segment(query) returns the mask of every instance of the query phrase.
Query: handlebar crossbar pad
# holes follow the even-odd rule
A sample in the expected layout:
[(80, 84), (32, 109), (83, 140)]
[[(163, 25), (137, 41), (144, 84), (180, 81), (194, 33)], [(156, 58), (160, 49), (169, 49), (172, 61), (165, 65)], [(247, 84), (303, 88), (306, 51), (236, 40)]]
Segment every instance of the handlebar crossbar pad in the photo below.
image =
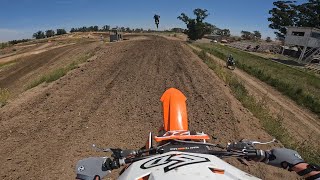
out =
[(89, 158), (83, 159), (77, 162), (76, 169), (75, 169), (77, 176), (77, 178), (81, 179), (90, 180), (95, 179), (93, 178), (97, 175), (102, 178), (106, 176), (109, 172), (110, 171), (104, 171), (102, 166), (106, 160), (106, 158), (100, 157), (91, 157)]

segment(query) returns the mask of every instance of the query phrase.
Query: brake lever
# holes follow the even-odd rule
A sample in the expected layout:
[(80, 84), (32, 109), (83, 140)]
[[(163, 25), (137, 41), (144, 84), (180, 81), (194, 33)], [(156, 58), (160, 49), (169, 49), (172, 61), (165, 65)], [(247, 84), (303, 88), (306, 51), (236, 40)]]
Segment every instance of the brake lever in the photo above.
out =
[(94, 149), (98, 152), (111, 152), (113, 151), (109, 148), (105, 148), (105, 149), (97, 147), (95, 144), (92, 145), (93, 149)]
[(276, 139), (272, 139), (274, 140), (266, 142), (252, 141), (248, 141), (242, 140), (241, 142), (247, 143), (251, 145), (257, 145), (255, 144), (265, 145), (270, 144), (278, 141)]

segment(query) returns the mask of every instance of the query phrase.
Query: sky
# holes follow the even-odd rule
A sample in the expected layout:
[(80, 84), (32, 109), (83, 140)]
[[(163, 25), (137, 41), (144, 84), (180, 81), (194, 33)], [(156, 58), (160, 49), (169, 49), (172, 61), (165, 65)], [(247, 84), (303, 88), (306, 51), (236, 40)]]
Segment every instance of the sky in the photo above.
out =
[(185, 24), (176, 18), (183, 12), (190, 16), (194, 16), (192, 12), (195, 8), (207, 9), (210, 14), (206, 21), (220, 28), (226, 28), (231, 30), (231, 34), (236, 35), (240, 35), (241, 30), (253, 31), (258, 29), (262, 34), (263, 38), (269, 36), (275, 38), (274, 31), (268, 27), (269, 22), (266, 20), (269, 16), (268, 11), (273, 8), (273, 0), (134, 0), (122, 0), (118, 1), (102, 0), (6, 0), (0, 0), (0, 42), (16, 39), (27, 38), (31, 38), (33, 33), (40, 30), (63, 28), (69, 30), (73, 27), (77, 27), (97, 25), (100, 27), (104, 25), (110, 25), (111, 27), (120, 26), (134, 28), (155, 29), (153, 17), (154, 13), (160, 15), (160, 22), (159, 29), (163, 30), (175, 27), (187, 28)]

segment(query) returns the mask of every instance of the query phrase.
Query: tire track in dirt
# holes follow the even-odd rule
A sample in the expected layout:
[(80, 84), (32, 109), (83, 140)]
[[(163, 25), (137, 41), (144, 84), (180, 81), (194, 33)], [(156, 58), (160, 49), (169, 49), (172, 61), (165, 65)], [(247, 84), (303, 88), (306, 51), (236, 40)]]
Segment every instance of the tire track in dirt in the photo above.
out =
[[(162, 122), (162, 113), (160, 101), (160, 97), (165, 90), (171, 87), (179, 88), (187, 97), (188, 113), (191, 129), (204, 132), (218, 137), (219, 142), (235, 141), (245, 137), (267, 140), (271, 137), (266, 134), (259, 125), (258, 121), (242, 108), (230, 94), (222, 81), (218, 79), (206, 65), (184, 45), (179, 42), (171, 41), (156, 36), (140, 40), (109, 44), (102, 48), (96, 54), (97, 58), (75, 70), (43, 89), (39, 87), (24, 93), (22, 98), (11, 103), (0, 110), (0, 139), (2, 143), (0, 150), (0, 160), (5, 163), (0, 164), (0, 178), (5, 179), (74, 179), (73, 167), (78, 160), (85, 157), (100, 155), (89, 147), (94, 143), (103, 146), (127, 148), (139, 148), (144, 144), (149, 130), (155, 133)], [(260, 177), (272, 179), (276, 177), (292, 179), (293, 176), (281, 170), (263, 165), (258, 165), (247, 167), (231, 161), (239, 167)]]

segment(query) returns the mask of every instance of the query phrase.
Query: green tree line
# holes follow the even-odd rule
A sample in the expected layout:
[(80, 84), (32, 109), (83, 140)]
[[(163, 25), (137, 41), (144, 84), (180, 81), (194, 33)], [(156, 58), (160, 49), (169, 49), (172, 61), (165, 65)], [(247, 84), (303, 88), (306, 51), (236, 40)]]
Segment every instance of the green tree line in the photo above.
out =
[(245, 30), (241, 31), (241, 35), (242, 39), (249, 40), (260, 40), (262, 36), (260, 32), (258, 31), (248, 32), (250, 31), (243, 31)]
[(58, 35), (62, 35), (67, 33), (65, 29), (57, 29), (56, 31), (52, 30), (47, 30), (44, 32), (40, 30), (34, 33), (32, 37), (36, 39), (40, 39), (52, 37)]
[[(87, 27), (85, 26), (77, 28), (71, 28), (70, 33), (77, 32), (107, 32), (111, 30), (112, 28), (112, 27), (108, 25), (105, 25), (100, 28), (98, 27), (100, 26), (91, 26)], [(121, 30), (123, 32), (130, 32), (128, 33), (137, 32), (141, 32), (146, 31), (142, 28), (132, 28), (132, 29), (129, 27), (114, 27), (117, 29)]]

